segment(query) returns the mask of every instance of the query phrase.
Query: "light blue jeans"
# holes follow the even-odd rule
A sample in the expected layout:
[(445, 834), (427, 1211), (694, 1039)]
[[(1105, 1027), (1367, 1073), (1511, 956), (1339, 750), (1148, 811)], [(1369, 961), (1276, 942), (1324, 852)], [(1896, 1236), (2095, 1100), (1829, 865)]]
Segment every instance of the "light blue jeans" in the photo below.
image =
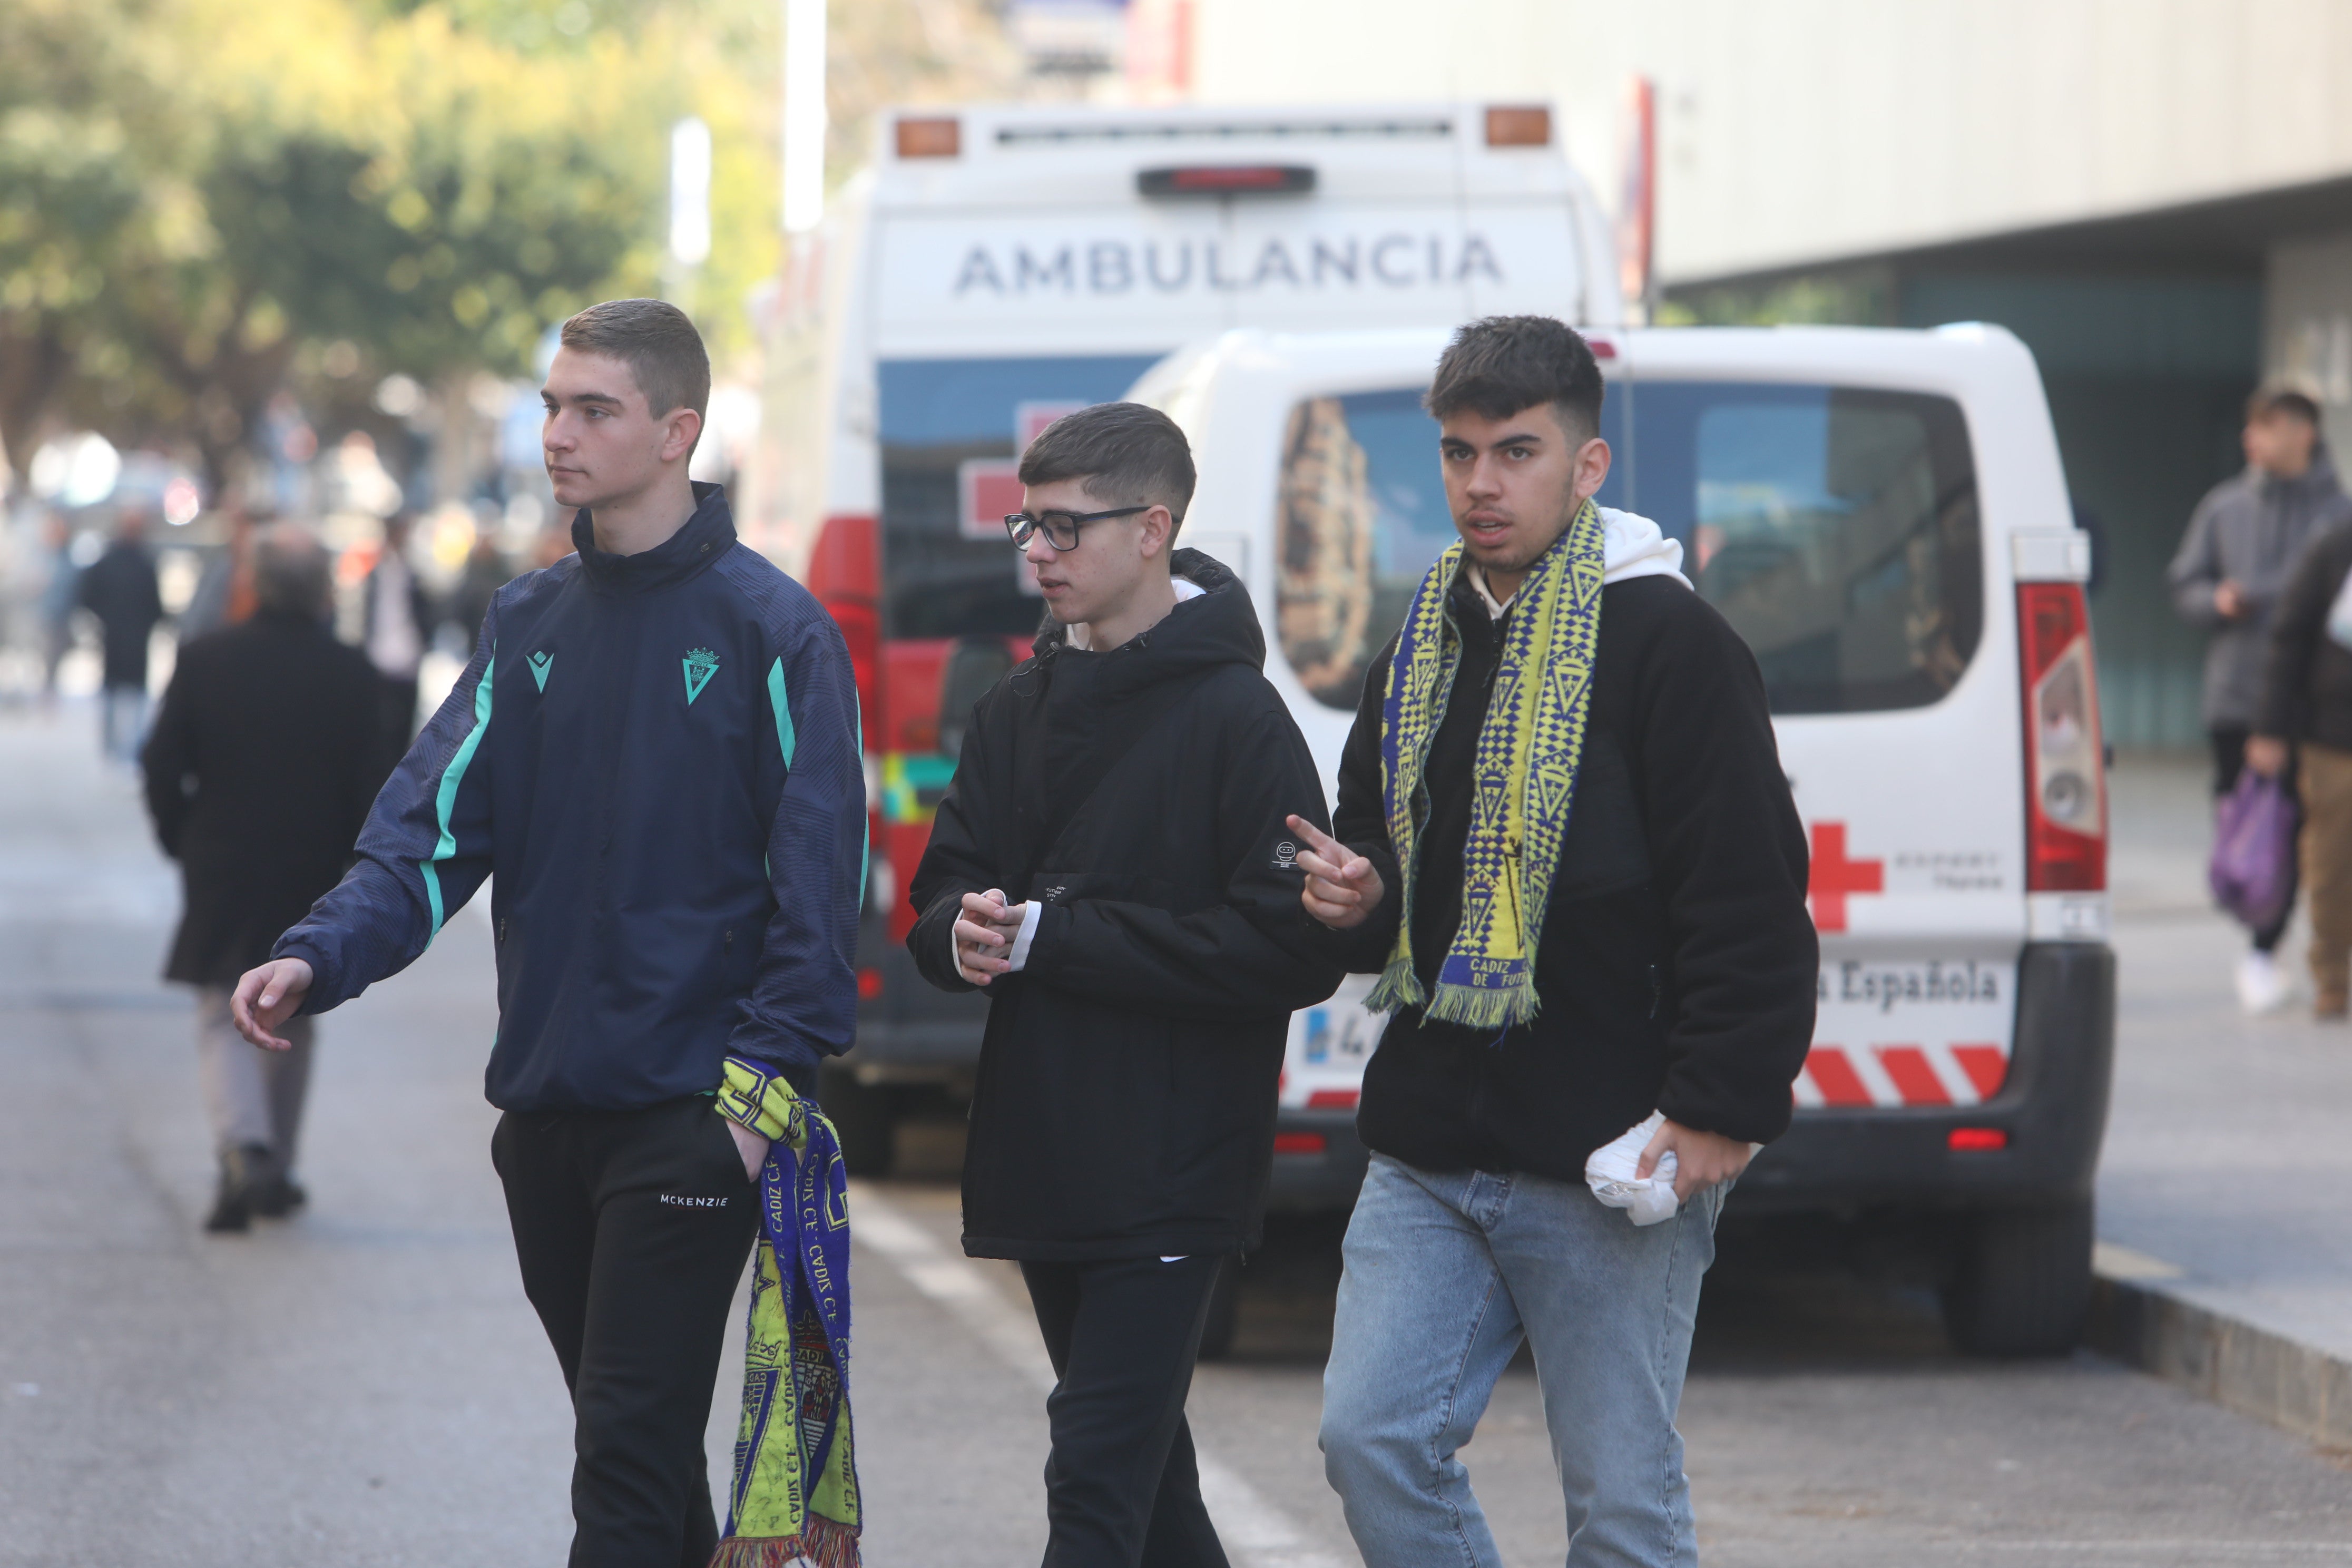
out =
[(1327, 1470), (1367, 1568), (1501, 1568), (1502, 1560), (1456, 1451), (1470, 1440), (1497, 1380), (1524, 1339), (1531, 1343), (1566, 1508), (1570, 1568), (1692, 1568), (1697, 1560), (1682, 1441), (1675, 1426), (1703, 1275), (1714, 1257), (1714, 1227), (1727, 1188), (1698, 1194), (1675, 1218), (1646, 1228), (1599, 1203), (1584, 1184), (1529, 1175), (1426, 1173), (1375, 1153), (1347, 1233), (1320, 1437)]

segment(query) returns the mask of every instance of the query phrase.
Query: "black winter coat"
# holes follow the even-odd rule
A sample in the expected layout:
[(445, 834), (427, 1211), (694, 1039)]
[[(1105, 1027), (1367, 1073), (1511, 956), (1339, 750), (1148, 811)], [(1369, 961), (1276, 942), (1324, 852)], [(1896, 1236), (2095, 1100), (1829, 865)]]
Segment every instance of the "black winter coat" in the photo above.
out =
[(378, 679), (362, 654), (337, 641), (323, 625), (264, 611), (249, 621), (195, 638), (183, 647), (143, 754), (147, 800), (160, 843), (183, 867), (185, 910), (168, 961), (166, 979), (202, 985), (231, 985), (245, 971), (268, 960), (279, 933), (297, 922), (342, 877), (383, 772), (377, 721)]
[(2345, 523), (2315, 537), (2300, 557), (2276, 609), (2271, 631), (2257, 731), (2275, 737), (2312, 742), (2352, 753), (2352, 652), (2328, 634), (2329, 613), (2352, 568), (2352, 523)]
[(113, 688), (144, 688), (148, 680), (150, 636), (163, 616), (155, 560), (143, 545), (129, 540), (118, 540), (84, 571), (78, 584), (78, 601), (99, 619), (102, 626), (103, 685)]
[[(1392, 1016), (1366, 1072), (1358, 1124), (1369, 1147), (1426, 1171), (1525, 1172), (1574, 1181), (1591, 1152), (1658, 1110), (1683, 1125), (1752, 1142), (1770, 1141), (1789, 1125), (1792, 1083), (1811, 1047), (1818, 975), (1817, 937), (1805, 906), (1808, 858), (1753, 656), (1718, 613), (1674, 578), (1649, 575), (1605, 586), (1580, 771), (1537, 954), (1538, 1017), (1502, 1035), (1423, 1020), (1416, 1007)], [(1475, 745), (1495, 676), (1500, 637), (1473, 588), (1458, 578), (1447, 608), (1465, 642), (1462, 659), (1429, 758), (1412, 949), (1424, 987), (1432, 984), (1458, 924)], [(1379, 726), (1393, 640), (1371, 667), (1341, 764), (1336, 836), (1373, 858), (1391, 895), (1365, 925), (1337, 938), (1351, 970), (1377, 973), (1395, 942), (1401, 879), (1382, 810)]]
[(1288, 814), (1324, 823), (1318, 770), (1283, 701), (1261, 673), (1265, 646), (1245, 589), (1210, 557), (1184, 549), (1173, 567), (1207, 591), (1124, 646), (1100, 654), (1068, 648), (1058, 627), (979, 702), (909, 895), (920, 916), (908, 944), (925, 977), (946, 990), (971, 990), (955, 969), (951, 931), (964, 893), (995, 888), (1044, 904), (1024, 968), (992, 982), (963, 1176), (965, 1250), (974, 1256), (1052, 1261), (1232, 1252), (1258, 1240), (1288, 1016), (1331, 994), (1339, 978), (1304, 912)]

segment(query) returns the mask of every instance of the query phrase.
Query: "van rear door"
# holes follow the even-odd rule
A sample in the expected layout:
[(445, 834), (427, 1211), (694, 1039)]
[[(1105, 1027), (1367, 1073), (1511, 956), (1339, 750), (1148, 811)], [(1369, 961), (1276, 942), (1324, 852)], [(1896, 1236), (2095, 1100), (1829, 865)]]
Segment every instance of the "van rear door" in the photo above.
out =
[(1927, 334), (1706, 331), (1627, 334), (1631, 506), (1685, 543), (1686, 574), (1756, 652), (1811, 851), (1810, 904), (1822, 943), (1815, 1047), (1794, 1090), (1801, 1109), (1972, 1105), (1992, 1097), (2005, 1079), (2013, 1035), (2019, 953), (2027, 937), (2023, 742), (2008, 534), (2017, 526), (2066, 521), (2045, 420), (1987, 420), (2004, 399), (2041, 400), (2030, 361), (2015, 343), (1942, 342)]

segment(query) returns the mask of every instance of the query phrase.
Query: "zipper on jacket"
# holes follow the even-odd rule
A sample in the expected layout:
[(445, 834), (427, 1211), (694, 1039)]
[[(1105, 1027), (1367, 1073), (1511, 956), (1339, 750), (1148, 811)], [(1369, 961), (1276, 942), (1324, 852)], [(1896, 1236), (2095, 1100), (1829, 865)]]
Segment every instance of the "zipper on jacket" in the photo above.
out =
[(506, 942), (508, 931), (508, 920), (502, 916), (498, 922), (496, 945), (502, 948)]
[(734, 936), (733, 930), (730, 928), (722, 932), (722, 949), (724, 952), (731, 954)]

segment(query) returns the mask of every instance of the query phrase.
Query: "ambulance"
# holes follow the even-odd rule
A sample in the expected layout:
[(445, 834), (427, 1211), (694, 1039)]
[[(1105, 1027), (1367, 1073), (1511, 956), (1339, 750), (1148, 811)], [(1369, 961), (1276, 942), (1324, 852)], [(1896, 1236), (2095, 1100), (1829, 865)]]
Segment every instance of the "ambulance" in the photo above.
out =
[[(1762, 669), (1783, 763), (1811, 843), (1810, 908), (1821, 938), (1817, 1033), (1795, 1089), (1795, 1122), (1738, 1184), (1736, 1215), (1812, 1211), (1938, 1237), (1946, 1319), (1956, 1344), (1983, 1353), (2059, 1353), (2074, 1343), (2089, 1301), (2093, 1174), (2105, 1120), (2115, 1027), (2115, 965), (2108, 941), (2105, 762), (2084, 593), (2089, 542), (2074, 525), (2052, 424), (2032, 355), (2002, 328), (1958, 324), (1927, 332), (1837, 328), (1589, 330), (1607, 382), (1601, 428), (1614, 457), (1600, 501), (1647, 516), (1684, 546), (1685, 574), (1749, 644)], [(1171, 356), (1132, 389), (1186, 428), (1202, 478), (1181, 540), (1221, 558), (1246, 582), (1265, 627), (1268, 666), (1332, 788), (1367, 667), (1397, 628), (1421, 575), (1454, 535), (1423, 395), (1447, 334), (1428, 329), (1292, 334), (1244, 329)], [(1294, 1016), (1281, 1094), (1276, 1190), (1297, 1201), (1349, 1202), (1366, 1159), (1352, 1125), (1363, 1068), (1384, 1022), (1360, 1006), (1370, 977), (1356, 977), (1329, 1003)]]
[[(860, 1006), (856, 1047), (829, 1069), (822, 1090), (854, 1171), (880, 1171), (892, 1158), (892, 1122), (924, 1096), (969, 1089), (985, 1015), (984, 996), (942, 994), (919, 979), (901, 945), (913, 916), (903, 901), (974, 699), (1030, 649), (1043, 604), (1000, 519), (1019, 507), (1018, 453), (1042, 426), (1068, 410), (1117, 397), (1171, 351), (1232, 329), (1444, 328), (1485, 313), (1534, 310), (1599, 324), (1620, 319), (1608, 223), (1558, 148), (1549, 110), (1538, 106), (1420, 106), (1253, 110), (1070, 106), (907, 110), (884, 115), (877, 161), (848, 185), (821, 229), (797, 245), (769, 314), (762, 433), (738, 510), (748, 539), (803, 581), (843, 626), (856, 668), (868, 774), (873, 853), (857, 966)], [(1240, 560), (1248, 542), (1203, 527), (1186, 539)], [(1296, 1201), (1345, 1203), (1308, 1182)]]

